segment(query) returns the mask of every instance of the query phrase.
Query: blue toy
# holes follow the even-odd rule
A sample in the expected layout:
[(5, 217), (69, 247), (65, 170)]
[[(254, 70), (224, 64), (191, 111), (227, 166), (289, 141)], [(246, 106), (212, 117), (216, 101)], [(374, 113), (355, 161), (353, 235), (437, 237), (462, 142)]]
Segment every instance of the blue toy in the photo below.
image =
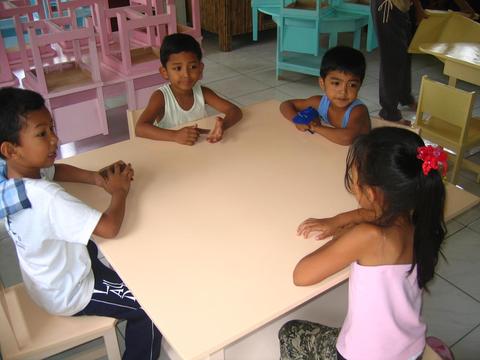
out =
[(319, 117), (319, 114), (317, 110), (312, 107), (309, 107), (299, 112), (293, 119), (294, 124), (308, 125), (315, 119)]

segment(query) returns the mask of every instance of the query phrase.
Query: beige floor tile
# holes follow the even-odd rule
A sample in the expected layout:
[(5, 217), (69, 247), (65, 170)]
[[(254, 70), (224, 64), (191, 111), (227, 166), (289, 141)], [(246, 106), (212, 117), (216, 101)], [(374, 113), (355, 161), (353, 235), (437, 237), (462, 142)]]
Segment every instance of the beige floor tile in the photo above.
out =
[(234, 98), (270, 88), (270, 86), (259, 81), (250, 78), (243, 75), (238, 76), (209, 83), (208, 86), (209, 87), (220, 95), (225, 96), (229, 98)]
[(446, 262), (442, 257), (439, 261), (436, 271), (441, 276), (461, 289), (480, 302), (480, 283), (476, 274), (480, 274), (480, 234), (469, 228), (464, 228), (447, 239), (443, 248), (444, 253), (446, 257)]
[(451, 349), (454, 355), (457, 360), (480, 360), (480, 324), (478, 324), (476, 328), (453, 346)]
[(430, 336), (435, 336), (443, 340), (446, 344), (450, 346), (456, 342), (480, 322), (480, 302), (476, 301), (437, 275), (429, 285), (430, 294), (424, 293), (423, 315), (428, 328), (426, 333)]

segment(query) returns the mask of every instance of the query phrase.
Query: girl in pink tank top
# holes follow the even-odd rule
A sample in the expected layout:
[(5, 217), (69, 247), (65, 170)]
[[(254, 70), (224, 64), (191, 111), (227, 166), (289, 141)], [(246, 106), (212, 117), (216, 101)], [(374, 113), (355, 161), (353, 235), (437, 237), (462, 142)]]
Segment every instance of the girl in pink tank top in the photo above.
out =
[(348, 312), (341, 330), (309, 322), (294, 320), (285, 324), (279, 332), (281, 359), (415, 360), (422, 355), (425, 345), (425, 326), (420, 315), (423, 289), (432, 278), (446, 230), (443, 217), (445, 190), (442, 178), (447, 171), (446, 153), (439, 147), (426, 146), (418, 135), (405, 129), (386, 127), (372, 130), (369, 134), (360, 136), (353, 144), (348, 152), (345, 179), (346, 187), (357, 199), (360, 208), (325, 219), (307, 219), (298, 226), (298, 234), (306, 238), (314, 232), (316, 240), (334, 237), (317, 250), (301, 259), (295, 268), (293, 275), (294, 284), (304, 286), (315, 284), (346, 267), (350, 267)]

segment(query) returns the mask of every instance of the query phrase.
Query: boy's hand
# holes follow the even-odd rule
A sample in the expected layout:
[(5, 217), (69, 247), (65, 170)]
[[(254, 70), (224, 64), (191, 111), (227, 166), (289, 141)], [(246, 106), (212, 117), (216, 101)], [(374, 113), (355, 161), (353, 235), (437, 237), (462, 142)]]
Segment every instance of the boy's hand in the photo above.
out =
[(299, 131), (304, 132), (308, 130), (309, 130), (309, 125), (301, 124), (295, 124), (295, 126)]
[(133, 169), (130, 164), (124, 164), (123, 170), (120, 162), (116, 162), (113, 166), (113, 169), (111, 166), (107, 168), (107, 175), (104, 180), (105, 182), (104, 188), (108, 193), (113, 194), (120, 191), (124, 193), (125, 195), (128, 194), (130, 188), (130, 184), (133, 179), (134, 173)]
[(95, 185), (100, 187), (105, 188), (105, 177), (100, 174), (100, 171), (93, 174), (94, 178), (94, 183)]
[(216, 122), (214, 127), (209, 134), (207, 138), (207, 141), (211, 143), (215, 143), (220, 141), (223, 137), (224, 130), (223, 129), (223, 118), (218, 116), (216, 118)]
[(338, 227), (335, 222), (333, 218), (317, 219), (313, 218), (309, 218), (300, 224), (297, 230), (297, 235), (302, 236), (307, 239), (311, 232), (318, 232), (315, 238), (316, 240), (320, 240), (324, 239), (333, 235), (338, 232)]
[(199, 135), (199, 128), (198, 130), (196, 123), (195, 125), (182, 128), (176, 131), (175, 142), (180, 143), (178, 144), (188, 145), (190, 146), (195, 144), (198, 139)]

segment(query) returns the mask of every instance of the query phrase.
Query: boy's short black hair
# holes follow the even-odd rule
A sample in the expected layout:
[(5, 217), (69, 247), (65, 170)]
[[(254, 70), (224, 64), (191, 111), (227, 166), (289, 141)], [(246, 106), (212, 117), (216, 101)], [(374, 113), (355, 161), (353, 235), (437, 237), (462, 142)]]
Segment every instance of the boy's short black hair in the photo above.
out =
[(320, 75), (324, 80), (330, 71), (339, 71), (352, 74), (358, 76), (362, 82), (365, 76), (366, 67), (366, 63), (364, 55), (360, 51), (350, 47), (344, 46), (337, 46), (328, 50), (323, 57), (320, 69)]
[(42, 96), (34, 91), (10, 87), (3, 88), (0, 88), (0, 144), (6, 141), (10, 142), (14, 144), (18, 144), (19, 138), (19, 133), (25, 123), (25, 115), (32, 111), (38, 110), (45, 106), (45, 102)]
[(186, 34), (180, 33), (175, 33), (165, 37), (162, 43), (160, 50), (160, 60), (163, 67), (166, 67), (168, 61), (171, 54), (174, 54), (182, 52), (190, 52), (194, 53), (200, 62), (202, 58), (202, 51), (200, 46), (198, 42), (191, 36)]

